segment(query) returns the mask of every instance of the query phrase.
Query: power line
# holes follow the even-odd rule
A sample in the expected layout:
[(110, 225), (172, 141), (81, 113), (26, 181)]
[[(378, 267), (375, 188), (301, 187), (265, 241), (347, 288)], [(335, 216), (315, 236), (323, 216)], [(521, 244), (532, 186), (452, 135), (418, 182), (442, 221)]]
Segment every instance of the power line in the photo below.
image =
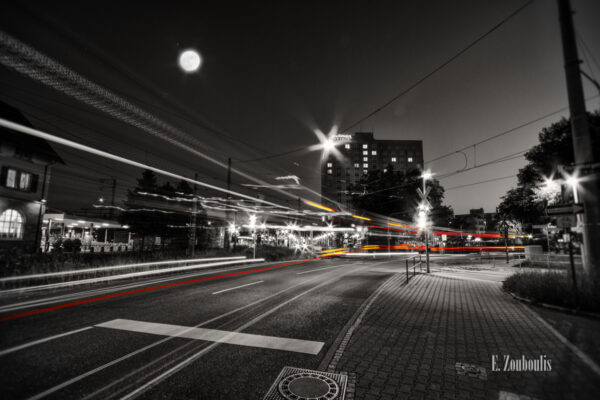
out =
[(373, 111), (350, 125), (340, 132), (346, 132), (356, 126), (378, 113), (411, 91), (429, 78), (465, 53), (474, 46), (514, 17), (531, 4), (532, 4), (534, 0), (530, 0), (503, 19), (482, 35), (480, 36), (443, 63), (395, 96)]
[[(560, 109), (536, 118), (512, 128), (489, 137), (480, 141), (471, 144), (462, 148), (442, 155), (430, 160), (423, 162), (426, 164), (428, 164), (441, 159), (479, 145), (505, 135), (516, 131), (527, 126), (535, 123), (550, 117), (554, 115), (568, 110), (570, 108), (567, 106)], [(587, 97), (586, 101), (589, 101), (598, 97), (600, 97), (600, 94)]]
[[(515, 16), (532, 3), (535, 0), (530, 0), (503, 19), (482, 35), (480, 36), (457, 53), (420, 79), (373, 111), (348, 126), (340, 132), (343, 133), (348, 131), (384, 109), (412, 90), (466, 52), (472, 47), (481, 41)], [(246, 160), (241, 162), (249, 162), (260, 161), (288, 155), (302, 151), (307, 148), (303, 147), (281, 153), (275, 154), (264, 157), (251, 160)]]
[(518, 176), (516, 175), (511, 175), (509, 176), (508, 176), (496, 178), (486, 180), (472, 183), (468, 184), (460, 185), (447, 188), (443, 189), (446, 191), (465, 187), (477, 185), (490, 182), (507, 179), (512, 178)]

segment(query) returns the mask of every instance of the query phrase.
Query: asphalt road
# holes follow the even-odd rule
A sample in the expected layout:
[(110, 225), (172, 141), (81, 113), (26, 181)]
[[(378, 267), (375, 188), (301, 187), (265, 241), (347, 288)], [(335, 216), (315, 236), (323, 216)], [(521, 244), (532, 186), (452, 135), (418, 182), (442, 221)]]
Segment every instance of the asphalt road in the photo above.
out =
[[(283, 266), (263, 271), (205, 280), (197, 280), (229, 272), (245, 272), (260, 268), (261, 264), (140, 280), (67, 289), (59, 291), (30, 294), (26, 297), (6, 296), (0, 299), (0, 318), (21, 313), (19, 318), (0, 321), (0, 387), (2, 398), (110, 399), (115, 398), (186, 399), (262, 399), (284, 365), (316, 369), (343, 327), (367, 297), (403, 263), (396, 260), (364, 260), (328, 259)], [(82, 301), (133, 291), (132, 293), (86, 302)], [(24, 313), (52, 307), (56, 308), (30, 315)], [(62, 308), (57, 307), (74, 302), (82, 302)]]

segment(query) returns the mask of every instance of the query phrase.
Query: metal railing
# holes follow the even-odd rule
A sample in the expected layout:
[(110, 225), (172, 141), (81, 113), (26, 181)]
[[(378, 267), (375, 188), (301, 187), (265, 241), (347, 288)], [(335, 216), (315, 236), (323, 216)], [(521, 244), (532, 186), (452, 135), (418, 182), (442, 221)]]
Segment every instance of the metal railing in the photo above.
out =
[[(410, 279), (410, 278), (415, 276), (416, 274), (416, 269), (418, 265), (419, 269), (419, 273), (422, 273), (422, 265), (423, 263), (421, 254), (419, 254), (405, 259), (406, 275), (406, 283), (407, 285)], [(412, 276), (410, 276), (409, 271), (409, 260), (412, 260)], [(418, 256), (418, 260), (417, 262), (417, 258)]]

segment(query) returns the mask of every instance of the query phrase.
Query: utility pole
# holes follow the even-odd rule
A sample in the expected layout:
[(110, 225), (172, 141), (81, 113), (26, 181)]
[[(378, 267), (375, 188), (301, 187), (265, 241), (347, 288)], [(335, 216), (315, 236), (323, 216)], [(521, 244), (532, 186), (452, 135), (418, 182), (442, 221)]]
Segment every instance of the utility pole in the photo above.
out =
[(600, 285), (600, 239), (600, 208), (598, 204), (600, 197), (600, 184), (598, 180), (598, 174), (592, 141), (582, 85), (580, 68), (573, 23), (571, 6), (569, 0), (558, 0), (559, 13), (567, 87), (573, 143), (575, 164), (581, 174), (580, 187), (580, 194), (584, 210), (582, 227), (583, 235), (582, 257), (583, 267), (586, 274), (595, 284)]
[(117, 180), (114, 178), (112, 179), (111, 194), (111, 208), (109, 214), (111, 219), (113, 218), (114, 214), (115, 199), (116, 189)]
[[(193, 205), (192, 210), (190, 231), (189, 240), (189, 252), (191, 257), (194, 257), (195, 253), (196, 237), (197, 211), (197, 186), (198, 185), (194, 184), (193, 189)], [(194, 180), (198, 181), (198, 175), (196, 172), (194, 175)]]
[[(430, 273), (430, 268), (429, 245), (429, 240), (428, 217), (428, 213), (429, 209), (428, 204), (426, 204), (425, 213), (425, 225), (424, 229), (425, 237), (426, 259), (426, 269), (427, 273)], [(427, 201), (426, 196), (427, 196), (426, 187), (426, 180), (424, 177), (423, 182), (423, 193), (425, 196), (425, 201)]]
[(229, 223), (230, 211), (229, 213), (231, 195), (229, 192), (231, 189), (231, 171), (232, 159), (228, 158), (227, 184), (227, 191), (228, 189), (227, 197), (227, 201), (226, 222), (226, 226), (224, 232), (224, 244), (223, 244), (225, 249), (229, 249), (229, 239), (228, 228), (229, 228), (227, 224)]

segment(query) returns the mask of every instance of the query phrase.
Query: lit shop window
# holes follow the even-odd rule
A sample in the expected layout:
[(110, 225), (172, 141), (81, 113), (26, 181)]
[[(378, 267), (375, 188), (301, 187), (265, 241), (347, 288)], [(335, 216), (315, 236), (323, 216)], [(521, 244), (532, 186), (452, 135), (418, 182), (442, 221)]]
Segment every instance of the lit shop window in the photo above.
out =
[(327, 167), (330, 168), (332, 167), (332, 163), (327, 163)]
[(408, 157), (408, 162), (410, 162), (408, 163), (413, 162), (413, 157)]
[(362, 147), (364, 149), (368, 149), (368, 144), (363, 144)]
[(0, 214), (0, 238), (5, 239), (22, 239), (23, 235), (24, 221), (23, 216), (17, 211), (13, 209), (8, 209)]
[(396, 157), (392, 157), (391, 160), (391, 162), (396, 162), (397, 160), (397, 158)]
[(349, 144), (345, 144), (345, 149), (350, 149), (351, 147), (351, 145)]

